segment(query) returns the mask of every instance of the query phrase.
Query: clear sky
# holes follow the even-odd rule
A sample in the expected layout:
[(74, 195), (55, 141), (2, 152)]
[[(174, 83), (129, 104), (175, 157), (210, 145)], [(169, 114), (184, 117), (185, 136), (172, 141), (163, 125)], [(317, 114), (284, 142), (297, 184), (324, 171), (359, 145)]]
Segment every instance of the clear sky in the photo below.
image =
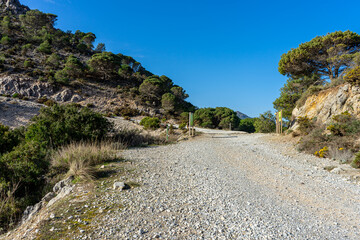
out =
[(19, 0), (31, 8), (58, 15), (57, 27), (65, 31), (70, 30), (96, 33), (97, 42), (104, 42), (108, 51), (132, 56), (147, 69), (155, 74), (168, 76), (177, 84), (185, 88), (190, 97), (188, 100), (198, 107), (210, 107), (225, 106), (254, 117), (267, 110), (273, 110), (273, 102), (279, 95), (279, 90), (287, 79), (278, 73), (277, 68), (281, 55), (292, 48), (296, 48), (300, 43), (308, 41), (316, 36), (339, 30), (349, 30), (360, 33), (359, 13), (360, 1), (352, 0), (344, 2), (328, 0), (324, 1), (308, 0), (298, 1), (256, 0), (246, 1), (224, 0), (220, 1), (206, 0), (101, 0)]

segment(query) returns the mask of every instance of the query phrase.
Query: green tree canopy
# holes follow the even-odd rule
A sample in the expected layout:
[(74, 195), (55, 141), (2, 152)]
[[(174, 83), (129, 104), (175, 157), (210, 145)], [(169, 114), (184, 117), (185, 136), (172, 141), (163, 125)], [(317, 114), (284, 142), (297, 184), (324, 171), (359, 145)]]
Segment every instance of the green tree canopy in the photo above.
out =
[(114, 76), (116, 76), (121, 65), (121, 58), (111, 52), (101, 52), (103, 53), (98, 53), (94, 54), (88, 62), (88, 64), (92, 70), (102, 76), (103, 79), (110, 79)]
[(255, 132), (255, 128), (254, 124), (256, 120), (256, 118), (248, 118), (240, 120), (239, 126), (238, 129), (240, 131), (244, 131), (249, 133), (253, 133)]
[(266, 133), (275, 132), (276, 128), (276, 120), (274, 115), (269, 111), (259, 115), (258, 119), (257, 117), (254, 123), (255, 129), (255, 131), (258, 133)]
[(176, 102), (176, 98), (173, 94), (169, 93), (165, 93), (162, 97), (162, 107), (165, 111), (169, 112), (173, 112), (175, 110)]
[(44, 27), (48, 29), (52, 29), (57, 19), (57, 16), (53, 14), (46, 14), (38, 10), (31, 10), (26, 12), (26, 14), (20, 16), (21, 25), (26, 32), (30, 33), (35, 34)]
[(184, 100), (189, 97), (189, 96), (182, 87), (176, 86), (175, 86), (170, 89), (170, 90), (175, 97), (180, 100)]
[(298, 78), (289, 78), (280, 91), (280, 96), (273, 102), (274, 108), (279, 111), (283, 110), (283, 117), (290, 121), (293, 109), (296, 107), (296, 102), (300, 99), (302, 95), (310, 86), (315, 85), (322, 85), (324, 81), (318, 75), (314, 75), (310, 77), (305, 76)]
[(202, 127), (209, 128), (217, 128), (228, 129), (231, 123), (232, 128), (236, 128), (239, 124), (240, 119), (239, 119), (234, 111), (228, 108), (224, 107), (218, 107), (216, 108), (202, 108), (195, 111), (194, 115), (194, 119), (196, 124)]
[(356, 33), (349, 31), (342, 32), (341, 30), (336, 32), (330, 33), (324, 36), (318, 36), (308, 42), (300, 44), (299, 47), (291, 50), (287, 53), (282, 55), (280, 60), (278, 69), (280, 73), (291, 77), (308, 76), (315, 74), (328, 78), (332, 80), (338, 78), (342, 72), (348, 68), (351, 65), (352, 59), (357, 52), (359, 52), (360, 46), (360, 36)]
[(64, 70), (69, 77), (74, 78), (81, 76), (81, 75), (83, 71), (84, 67), (80, 60), (76, 57), (72, 55), (70, 55), (67, 59)]

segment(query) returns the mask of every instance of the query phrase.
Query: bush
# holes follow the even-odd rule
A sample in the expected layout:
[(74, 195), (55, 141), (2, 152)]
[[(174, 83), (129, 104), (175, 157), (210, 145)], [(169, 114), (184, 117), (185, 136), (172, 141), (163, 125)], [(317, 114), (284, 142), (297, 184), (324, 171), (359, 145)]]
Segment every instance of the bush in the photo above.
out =
[(146, 117), (144, 118), (140, 121), (140, 125), (144, 126), (145, 129), (151, 129), (156, 130), (154, 129), (160, 128), (160, 120), (156, 117), (152, 118), (150, 117)]
[(352, 85), (359, 86), (360, 84), (360, 66), (358, 66), (356, 67), (351, 70), (344, 76), (344, 80)]
[(255, 118), (248, 118), (244, 119), (240, 120), (240, 121), (238, 129), (240, 131), (244, 131), (249, 133), (253, 133), (255, 132), (255, 128), (254, 124), (256, 120)]
[(7, 36), (3, 36), (0, 41), (1, 44), (4, 45), (9, 45), (11, 41), (11, 39)]
[(58, 147), (74, 141), (80, 141), (99, 140), (103, 139), (112, 128), (112, 124), (100, 114), (92, 111), (88, 108), (82, 108), (77, 105), (57, 105), (57, 104), (49, 108), (42, 108), (39, 115), (32, 119), (33, 124), (30, 125), (26, 133), (26, 139), (38, 141), (43, 143), (47, 146)]
[(69, 77), (67, 73), (63, 70), (60, 70), (55, 73), (55, 78), (56, 82), (64, 85), (68, 85), (69, 83)]
[(187, 123), (184, 122), (184, 123), (179, 124), (179, 129), (184, 130), (186, 128), (187, 124)]
[(12, 151), (13, 148), (20, 144), (24, 137), (23, 128), (16, 129), (14, 130), (10, 130), (10, 128), (6, 126), (5, 126), (0, 123), (0, 155), (4, 153)]
[(360, 152), (359, 152), (355, 154), (355, 157), (351, 164), (352, 167), (356, 168), (360, 168)]
[(310, 120), (307, 116), (301, 117), (302, 116), (298, 117), (297, 121), (299, 125), (299, 130), (302, 135), (308, 135), (315, 127), (313, 120)]
[(117, 108), (114, 110), (114, 114), (118, 116), (128, 117), (132, 117), (137, 116), (139, 115), (139, 111), (137, 109), (133, 109), (128, 107), (123, 107), (121, 108)]
[(51, 53), (51, 46), (48, 40), (45, 41), (39, 45), (39, 48), (38, 46), (37, 50), (42, 53), (49, 54)]
[(270, 111), (268, 111), (258, 116), (260, 117), (256, 118), (254, 124), (255, 128), (255, 132), (260, 133), (268, 133), (275, 132), (276, 128), (275, 117)]
[[(28, 189), (25, 191), (30, 191), (36, 187), (42, 180), (42, 176), (46, 173), (48, 166), (48, 162), (46, 158), (47, 154), (47, 150), (41, 146), (38, 142), (33, 141), (29, 141), (16, 147), (11, 152), (7, 153), (2, 156), (0, 161), (5, 165), (5, 169), (1, 169), (0, 178), (2, 177), (12, 184), (16, 184), (20, 183), (22, 189)], [(24, 194), (23, 192), (20, 194)]]
[(73, 143), (64, 147), (63, 147), (53, 154), (51, 161), (51, 167), (55, 169), (59, 172), (67, 173), (68, 176), (80, 177), (82, 179), (89, 179), (93, 178), (94, 166), (106, 162), (111, 161), (116, 159), (116, 149), (109, 143), (87, 143), (82, 142), (78, 143)]
[(24, 68), (29, 68), (33, 67), (33, 62), (30, 60), (25, 60), (24, 63)]

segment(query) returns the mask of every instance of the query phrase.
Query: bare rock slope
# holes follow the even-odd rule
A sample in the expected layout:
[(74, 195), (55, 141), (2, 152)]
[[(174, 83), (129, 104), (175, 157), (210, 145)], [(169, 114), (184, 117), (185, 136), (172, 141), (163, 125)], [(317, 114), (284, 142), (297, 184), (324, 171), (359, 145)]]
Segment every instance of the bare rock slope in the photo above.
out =
[[(332, 117), (343, 112), (347, 111), (356, 117), (360, 117), (360, 87), (351, 86), (350, 84), (344, 84), (334, 88), (328, 89), (320, 92), (307, 98), (306, 102), (303, 106), (294, 109), (292, 114), (294, 119), (295, 119), (301, 116), (303, 117), (306, 116), (310, 118), (315, 118), (316, 116), (318, 122), (325, 123), (331, 121)], [(292, 129), (298, 128), (296, 122)]]

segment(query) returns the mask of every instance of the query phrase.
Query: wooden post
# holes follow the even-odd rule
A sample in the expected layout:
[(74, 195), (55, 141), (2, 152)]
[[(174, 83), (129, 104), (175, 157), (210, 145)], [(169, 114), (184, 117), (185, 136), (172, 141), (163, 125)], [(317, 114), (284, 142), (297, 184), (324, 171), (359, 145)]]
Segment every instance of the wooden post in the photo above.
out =
[(230, 132), (232, 129), (232, 125), (230, 121), (229, 128)]
[(169, 136), (169, 125), (167, 125), (166, 134), (166, 142), (168, 142)]
[(191, 112), (189, 112), (189, 137), (191, 137)]
[(280, 112), (280, 120), (279, 118), (280, 124), (280, 128), (281, 128), (280, 132), (282, 135), (283, 131), (283, 126), (282, 113), (282, 109)]
[(276, 133), (279, 133), (279, 113), (277, 112), (275, 113), (276, 127)]

